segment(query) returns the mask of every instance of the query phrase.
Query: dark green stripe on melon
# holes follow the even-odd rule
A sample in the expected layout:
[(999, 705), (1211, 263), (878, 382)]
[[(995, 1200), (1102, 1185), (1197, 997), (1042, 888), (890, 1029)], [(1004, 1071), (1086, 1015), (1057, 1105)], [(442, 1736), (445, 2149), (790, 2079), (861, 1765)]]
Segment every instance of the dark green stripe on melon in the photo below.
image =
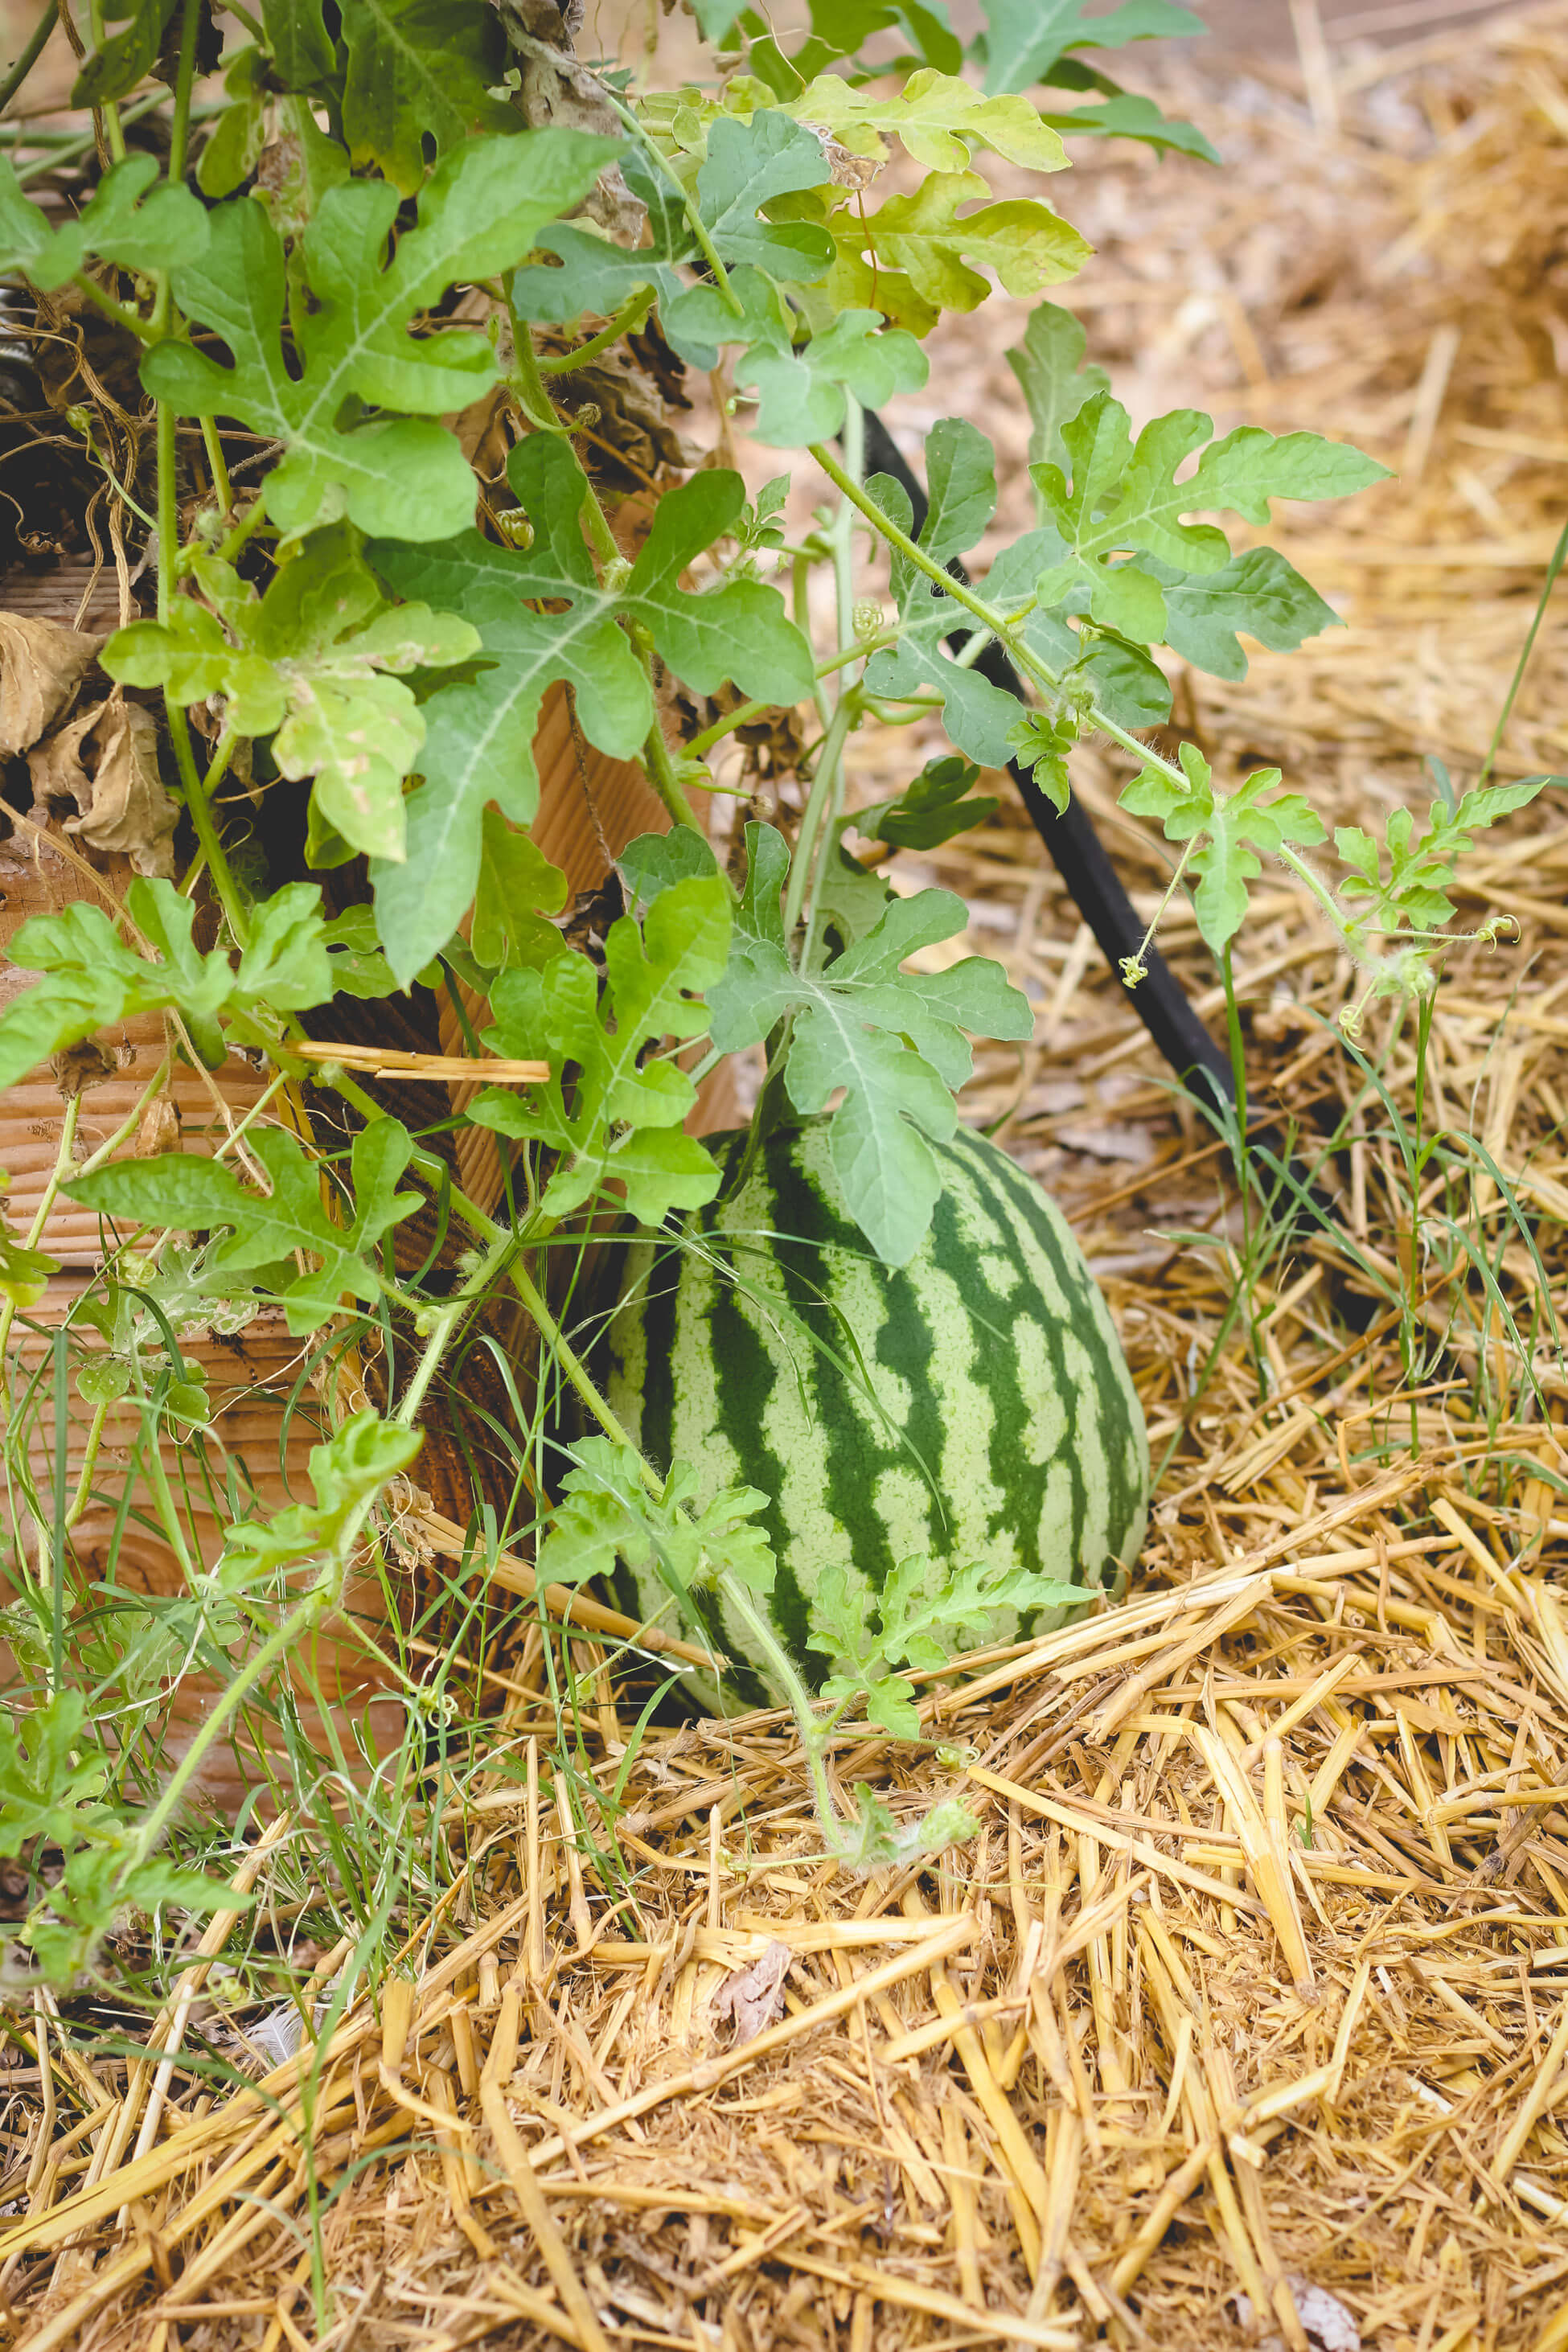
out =
[[(1148, 1496), (1148, 1447), (1142, 1413), (1107, 1308), (1066, 1222), (1043, 1191), (998, 1148), (966, 1129), (936, 1148), (944, 1184), (927, 1241), (905, 1268), (881, 1265), (847, 1214), (831, 1166), (826, 1120), (772, 1136), (742, 1186), (690, 1219), (683, 1242), (636, 1238), (616, 1255), (610, 1274), (622, 1301), (594, 1359), (611, 1407), (657, 1466), (690, 1463), (705, 1499), (725, 1486), (750, 1484), (770, 1497), (763, 1519), (779, 1560), (773, 1622), (807, 1677), (818, 1682), (831, 1664), (806, 1645), (811, 1595), (825, 1567), (837, 1560), (862, 1581), (868, 1613), (891, 1570), (909, 1556), (929, 1558), (933, 1589), (953, 1565), (980, 1559), (1083, 1584), (1109, 1580), (1132, 1562), (1142, 1539)], [(620, 1580), (621, 1606), (653, 1616), (668, 1598), (653, 1575)], [(731, 1618), (718, 1602), (703, 1610), (706, 1632), (743, 1667), (747, 1649)], [(739, 1135), (708, 1139), (728, 1173), (744, 1146)], [(991, 1630), (997, 1641), (1030, 1629), (1003, 1612)], [(742, 1672), (734, 1696), (754, 1701), (763, 1685)]]

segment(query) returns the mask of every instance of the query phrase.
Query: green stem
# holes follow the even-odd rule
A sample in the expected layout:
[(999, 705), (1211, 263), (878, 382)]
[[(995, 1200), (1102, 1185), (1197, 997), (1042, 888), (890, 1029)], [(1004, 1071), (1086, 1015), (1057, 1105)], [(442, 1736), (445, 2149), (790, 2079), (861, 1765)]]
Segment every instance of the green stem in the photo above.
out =
[(1478, 789), (1489, 779), (1500, 749), (1546, 611), (1551, 593), (1568, 557), (1568, 523), (1564, 524), (1552, 555), (1527, 634), (1517, 662), (1481, 767), (1475, 782)]
[[(156, 403), (155, 439), (158, 540), (156, 574), (157, 616), (162, 625), (167, 625), (179, 556), (176, 468), (176, 413), (172, 404), (162, 399)], [(153, 317), (167, 310), (166, 279), (160, 291)], [(173, 727), (175, 705), (165, 688), (165, 699)]]
[[(166, 625), (179, 562), (176, 410), (169, 401), (160, 399), (156, 404), (155, 444), (157, 476), (157, 618)], [(200, 14), (197, 0), (182, 0), (181, 44), (174, 100), (168, 177), (171, 184), (180, 184), (184, 178), (195, 46)], [(174, 306), (168, 271), (158, 271), (151, 326), (155, 337), (168, 334)], [(183, 709), (175, 728), (175, 703), (164, 690), (178, 761), (185, 728)], [(186, 738), (182, 772), (194, 767)]]
[(829, 1850), (837, 1858), (851, 1858), (858, 1843), (838, 1813), (826, 1766), (830, 1732), (837, 1715), (825, 1722), (818, 1713), (816, 1700), (766, 1617), (745, 1587), (737, 1581), (725, 1588), (725, 1608), (742, 1622), (752, 1641), (764, 1656), (778, 1688), (783, 1691), (796, 1724), (817, 1814)]
[(598, 92), (640, 144), (680, 199), (690, 231), (707, 264), (717, 291), (727, 308), (737, 317), (744, 316), (743, 305), (734, 292), (724, 265), (701, 218), (697, 203), (673, 166), (634, 113), (621, 103), (611, 90), (601, 83)]
[(447, 1301), (432, 1319), (432, 1330), (420, 1360), (401, 1398), (395, 1419), (411, 1427), (447, 1348), (468, 1312), (481, 1301), (518, 1244), (512, 1233), (500, 1233), (462, 1289)]
[[(37, 1249), (66, 1173), (72, 1169), (74, 1144), (82, 1097), (78, 1092), (68, 1098), (62, 1121), (56, 1159), (26, 1236), (25, 1247), (29, 1250)], [(7, 1297), (0, 1307), (0, 1361), (5, 1361), (9, 1334), (17, 1310), (15, 1300)]]
[(626, 334), (637, 331), (645, 322), (656, 301), (656, 289), (645, 287), (633, 294), (610, 319), (606, 325), (583, 344), (566, 353), (538, 360), (537, 363), (542, 378), (570, 373), (589, 362)]
[(47, 0), (45, 7), (21, 52), (0, 83), (0, 115), (4, 112), (24, 83), (40, 57), (58, 21), (58, 0)]
[[(505, 296), (513, 341), (513, 368), (509, 382), (528, 420), (539, 429), (570, 439), (570, 427), (557, 415), (542, 377), (528, 323), (520, 318), (509, 292)], [(600, 560), (607, 563), (620, 560), (620, 551), (603, 507), (584, 470), (582, 475), (589, 532)]]
[(110, 295), (84, 271), (75, 275), (70, 282), (109, 318), (140, 341), (145, 342), (153, 340), (154, 330), (132, 309)]
[[(231, 758), (237, 734), (231, 728), (224, 730), (205, 778), (198, 776), (185, 709), (168, 688), (164, 690), (165, 708), (180, 779), (198, 841), (237, 945), (243, 949), (250, 939), (248, 919), (212, 814), (211, 802)], [(163, 572), (160, 564), (160, 599), (163, 593)]]
[(644, 744), (645, 767), (655, 792), (675, 824), (700, 831), (700, 826), (677, 772), (657, 714)]
[(167, 177), (172, 186), (183, 183), (186, 169), (196, 44), (200, 20), (198, 0), (183, 0), (180, 50), (174, 94)]
[[(1424, 1164), (1427, 1063), (1436, 998), (1435, 989), (1422, 995), (1418, 1001), (1415, 1083), (1415, 1135), (1414, 1157), (1410, 1171), (1411, 1201), (1408, 1264), (1405, 1268), (1405, 1318), (1413, 1336), (1420, 1312), (1420, 1277), (1416, 1254), (1416, 1235), (1420, 1220), (1420, 1195)], [(1417, 1408), (1413, 1396), (1409, 1406), (1412, 1461), (1420, 1458), (1420, 1436)]]
[[(784, 912), (785, 941), (793, 940), (816, 866), (823, 863), (816, 854), (820, 845), (824, 856), (839, 798), (843, 747), (859, 714), (858, 694), (851, 690), (839, 698), (818, 758), (792, 859)], [(808, 935), (800, 950), (803, 965), (809, 950), (809, 931), (814, 926), (817, 892), (812, 889)]]
[(147, 1107), (166, 1084), (172, 1066), (171, 1057), (166, 1054), (155, 1072), (143, 1087), (135, 1103), (117, 1129), (87, 1157), (75, 1164), (74, 1172), (79, 1175), (88, 1174), (113, 1157), (135, 1131)]
[[(684, 747), (689, 757), (701, 760), (730, 733), (776, 709), (777, 705), (754, 699), (737, 708), (695, 737)], [(891, 625), (872, 637), (854, 643), (815, 667), (814, 678), (820, 683), (845, 667), (896, 644), (900, 631)], [(934, 698), (929, 707), (941, 707)]]
[[(101, 122), (111, 159), (115, 163), (124, 160), (126, 152), (122, 124), (117, 101), (109, 101), (100, 109), (93, 109), (95, 131)], [(97, 53), (104, 46), (105, 33), (103, 0), (88, 0), (89, 30), (93, 52)]]
[(225, 1685), (153, 1808), (139, 1820), (131, 1858), (121, 1874), (122, 1882), (153, 1850), (208, 1755), (250, 1691), (301, 1641), (313, 1623), (327, 1613), (332, 1596), (331, 1584), (321, 1580), (306, 1594)]
[[(1348, 945), (1349, 935), (1343, 913), (1327, 886), (1310, 863), (1289, 845), (1283, 845), (1276, 854), (1283, 866), (1307, 886), (1334, 929)], [(1365, 960), (1359, 957), (1355, 960), (1360, 962)]]
[(142, 1446), (142, 1471), (153, 1498), (156, 1514), (187, 1585), (192, 1584), (200, 1570), (187, 1546), (163, 1460), (163, 1449), (148, 1400), (144, 1394), (141, 1400), (143, 1410)]
[[(523, 1263), (518, 1258), (508, 1269), (509, 1278), (554, 1360), (589, 1412), (613, 1443), (637, 1448), (567, 1340)], [(662, 1483), (640, 1454), (642, 1481), (651, 1496), (662, 1496)]]
[[(1233, 972), (1233, 941), (1227, 940), (1220, 959), (1226, 1014), (1226, 1031), (1233, 1085), (1237, 1167), (1242, 1221), (1241, 1265), (1245, 1281), (1251, 1265), (1252, 1203), (1250, 1170), (1247, 1156), (1247, 1103), (1245, 1049)], [(1255, 1317), (1250, 1323), (1250, 1335), (1261, 1393), (1266, 1372)]]
[[(1060, 690), (1063, 674), (1052, 668), (1014, 633), (1007, 616), (989, 605), (967, 585), (937, 562), (906, 533), (891, 521), (850, 478), (823, 444), (811, 444), (808, 452), (822, 469), (889, 544), (971, 614), (1004, 646), (1016, 666), (1052, 696)], [(1096, 702), (1085, 712), (1087, 721), (1148, 767), (1166, 775), (1185, 792), (1192, 788), (1184, 772), (1110, 718)]]
[(210, 417), (204, 417), (200, 423), (216, 494), (219, 504), (220, 516), (231, 512), (233, 505), (233, 492), (216, 421)]
[(219, 561), (233, 564), (266, 520), (265, 492), (258, 489), (248, 508), (217, 550)]
[[(840, 677), (832, 719), (818, 759), (793, 860), (789, 895), (798, 913), (805, 907), (805, 928), (800, 950), (801, 968), (809, 964), (822, 889), (836, 823), (842, 808), (844, 790), (843, 755), (848, 734), (858, 720), (864, 705), (857, 686)], [(854, 632), (853, 535), (857, 509), (843, 498), (830, 531), (839, 652), (861, 652)], [(864, 471), (864, 418), (858, 402), (848, 394), (843, 442), (846, 477), (858, 485)], [(794, 935), (786, 910), (786, 940)]]
[(107, 1402), (95, 1409), (87, 1437), (83, 1459), (73, 1496), (63, 1521), (63, 1532), (69, 1533), (79, 1522), (86, 1507), (92, 1476), (100, 1447), (103, 1432), (110, 1407)]
[[(857, 642), (853, 626), (854, 589), (853, 572), (853, 534), (855, 509), (847, 499), (842, 501), (831, 532), (839, 652), (856, 649)], [(855, 396), (846, 391), (846, 420), (842, 437), (845, 476), (858, 488), (864, 473), (865, 426), (863, 411)]]

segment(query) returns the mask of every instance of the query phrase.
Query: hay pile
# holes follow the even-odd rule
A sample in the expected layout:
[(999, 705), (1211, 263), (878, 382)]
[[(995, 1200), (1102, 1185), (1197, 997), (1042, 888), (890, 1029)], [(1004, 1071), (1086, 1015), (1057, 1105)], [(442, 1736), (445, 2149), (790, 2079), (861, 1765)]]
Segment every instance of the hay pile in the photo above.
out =
[[(1495, 1188), (1427, 1171), (1419, 1310), (1407, 1328), (1323, 1245), (1265, 1265), (1205, 1390), (1193, 1393), (1231, 1293), (1223, 1257), (1163, 1237), (1179, 1227), (1239, 1234), (1213, 1139), (1169, 1094), (1020, 819), (929, 863), (975, 905), (974, 934), (1041, 1003), (1026, 1071), (996, 1056), (972, 1099), (1068, 1202), (1112, 1295), (1167, 1472), (1132, 1602), (922, 1694), (931, 1751), (858, 1748), (840, 1767), (910, 1812), (963, 1772), (983, 1833), (942, 1868), (862, 1885), (823, 1865), (791, 1727), (775, 1717), (643, 1734), (601, 1679), (574, 1801), (539, 1760), (555, 1738), (537, 1643), (508, 1662), (492, 1792), (410, 1832), (447, 1842), (456, 1893), (408, 1941), (403, 1978), (358, 2000), (315, 2053), (214, 2106), (177, 2058), (199, 1967), (135, 2068), (84, 2061), (46, 2015), (47, 2096), (27, 2052), (9, 2074), (0, 2284), (31, 2347), (456, 2347), (473, 2342), (691, 2347), (1154, 2345), (1176, 2352), (1254, 2341), (1412, 2352), (1568, 2348), (1568, 1611), (1552, 1575), (1568, 1540), (1567, 1455), (1452, 1229), (1472, 1214), (1557, 1411), (1543, 1286), (1567, 1312), (1568, 815), (1554, 797), (1471, 862), (1468, 904), (1517, 916), (1519, 946), (1457, 956), (1436, 1017), (1433, 1080), (1441, 1117), (1476, 1132), (1535, 1223), (1536, 1260)], [(1336, 815), (1418, 794), (1424, 754), (1474, 771), (1503, 698), (1568, 475), (1568, 5), (1394, 59), (1350, 59), (1305, 102), (1288, 76), (1178, 90), (1230, 159), (1227, 175), (1108, 154), (1083, 166), (1069, 205), (1100, 246), (1082, 304), (1140, 415), (1175, 402), (1361, 438), (1404, 475), (1344, 512), (1283, 521), (1277, 535), (1351, 625), (1236, 688), (1189, 681), (1177, 713), (1223, 762), (1274, 755)], [(1324, 1028), (1350, 985), (1299, 897), (1268, 892), (1237, 958), (1259, 1096), (1311, 1131), (1343, 1116), (1357, 1074)], [(1412, 1217), (1384, 1108), (1370, 1098), (1328, 1181), (1367, 1256), (1395, 1276)], [(1506, 742), (1502, 772), (1568, 765), (1568, 637), (1553, 606)], [(1147, 841), (1119, 825), (1126, 873), (1152, 894), (1163, 868)], [(907, 735), (862, 747), (862, 781), (909, 761)], [(1408, 1118), (1413, 1055), (1395, 1039), (1384, 1081)], [(1117, 772), (1085, 759), (1084, 790), (1108, 809)], [(1200, 994), (1212, 979), (1179, 924), (1173, 941)], [(288, 1824), (247, 1863), (267, 1889)]]

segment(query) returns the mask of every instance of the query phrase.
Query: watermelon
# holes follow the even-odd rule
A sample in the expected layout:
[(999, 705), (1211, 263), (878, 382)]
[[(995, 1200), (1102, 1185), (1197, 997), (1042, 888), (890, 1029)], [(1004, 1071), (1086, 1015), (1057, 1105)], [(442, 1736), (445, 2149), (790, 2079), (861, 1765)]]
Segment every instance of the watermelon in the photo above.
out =
[[(1117, 1584), (1137, 1559), (1150, 1496), (1148, 1441), (1142, 1411), (1103, 1297), (1062, 1214), (1040, 1187), (997, 1146), (966, 1129), (934, 1147), (944, 1183), (925, 1243), (901, 1268), (880, 1263), (848, 1213), (831, 1161), (826, 1119), (773, 1132), (736, 1188), (746, 1133), (706, 1137), (726, 1176), (718, 1199), (689, 1218), (680, 1236), (630, 1234), (611, 1253), (606, 1276), (615, 1302), (590, 1360), (614, 1412), (656, 1468), (691, 1465), (703, 1504), (726, 1486), (751, 1486), (769, 1498), (761, 1517), (777, 1559), (771, 1622), (809, 1684), (819, 1685), (835, 1664), (807, 1645), (811, 1593), (828, 1563), (848, 1567), (863, 1584), (868, 1611), (895, 1567), (916, 1554), (929, 1559), (932, 1592), (952, 1569), (977, 1560), (1089, 1586)], [(754, 1649), (715, 1594), (691, 1597), (704, 1635), (734, 1663), (723, 1695), (698, 1677), (692, 1695), (710, 1706), (778, 1703)], [(641, 1620), (675, 1621), (669, 1591), (651, 1565), (637, 1574), (620, 1569), (617, 1604)], [(1029, 1622), (999, 1611), (989, 1637), (1002, 1643), (1061, 1621), (1060, 1612)]]

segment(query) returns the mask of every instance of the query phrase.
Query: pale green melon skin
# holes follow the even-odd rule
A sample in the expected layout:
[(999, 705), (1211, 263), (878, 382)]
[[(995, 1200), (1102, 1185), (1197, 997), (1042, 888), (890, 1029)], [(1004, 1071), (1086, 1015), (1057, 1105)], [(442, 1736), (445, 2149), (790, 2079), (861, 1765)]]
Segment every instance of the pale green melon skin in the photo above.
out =
[[(954, 1565), (975, 1560), (1119, 1590), (1143, 1545), (1149, 1493), (1149, 1450), (1142, 1412), (1105, 1301), (1059, 1209), (1000, 1149), (967, 1129), (936, 1148), (944, 1183), (930, 1235), (905, 1268), (879, 1263), (847, 1213), (830, 1160), (826, 1119), (774, 1134), (760, 1152), (744, 1186), (689, 1218), (682, 1244), (642, 1235), (620, 1248), (609, 1273), (619, 1305), (594, 1360), (613, 1412), (658, 1469), (678, 1459), (695, 1468), (703, 1502), (726, 1486), (753, 1486), (771, 1498), (763, 1518), (779, 1560), (771, 1618), (804, 1675), (816, 1685), (836, 1664), (805, 1645), (808, 1598), (828, 1563), (851, 1566), (865, 1584), (868, 1611), (891, 1569), (911, 1555), (928, 1558), (932, 1591)], [(713, 1709), (779, 1700), (748, 1637), (721, 1599), (703, 1597), (703, 1633), (736, 1664), (721, 1693), (709, 1676), (693, 1677), (689, 1696)], [(653, 1569), (618, 1580), (619, 1604), (641, 1618), (673, 1624), (669, 1592)], [(987, 1637), (999, 1643), (1062, 1622), (1064, 1609), (1021, 1625), (1013, 1612), (995, 1612)], [(728, 1173), (745, 1139), (707, 1138)], [(837, 1350), (837, 1363), (787, 1318), (790, 1308)]]

